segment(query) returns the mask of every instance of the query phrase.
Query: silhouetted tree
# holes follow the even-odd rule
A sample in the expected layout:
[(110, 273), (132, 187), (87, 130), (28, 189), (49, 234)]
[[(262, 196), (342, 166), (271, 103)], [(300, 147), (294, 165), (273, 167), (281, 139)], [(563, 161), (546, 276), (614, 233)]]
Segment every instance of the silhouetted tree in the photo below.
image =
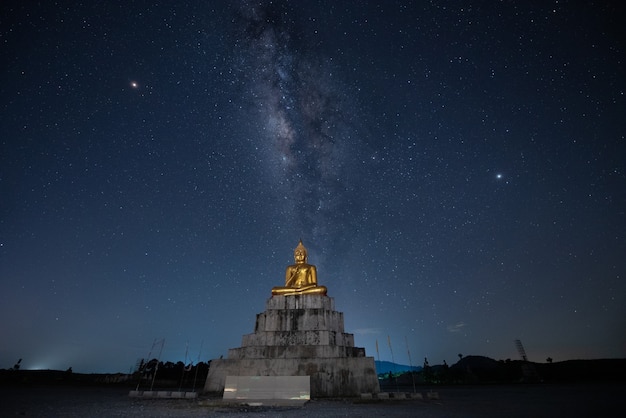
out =
[(434, 377), (430, 366), (428, 361), (426, 357), (425, 356), (424, 360), (422, 373), (424, 382), (428, 383), (432, 383), (433, 381), (433, 377)]
[(450, 379), (449, 367), (446, 361), (444, 360), (440, 371), (439, 376), (440, 383), (449, 383)]

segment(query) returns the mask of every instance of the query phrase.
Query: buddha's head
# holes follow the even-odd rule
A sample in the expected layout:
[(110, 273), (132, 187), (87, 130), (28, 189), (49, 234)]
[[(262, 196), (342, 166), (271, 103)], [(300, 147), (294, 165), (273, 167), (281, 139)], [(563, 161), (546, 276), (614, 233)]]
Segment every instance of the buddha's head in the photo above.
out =
[(295, 248), (294, 253), (294, 258), (297, 263), (305, 263), (307, 260), (307, 251), (303, 244), (301, 240), (300, 241), (297, 247)]

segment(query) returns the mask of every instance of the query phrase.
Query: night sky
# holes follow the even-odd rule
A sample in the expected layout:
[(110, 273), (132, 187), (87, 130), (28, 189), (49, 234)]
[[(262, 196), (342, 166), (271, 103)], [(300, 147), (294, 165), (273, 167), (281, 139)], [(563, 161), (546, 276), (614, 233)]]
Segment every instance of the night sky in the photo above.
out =
[(293, 262), (293, 250), (301, 238), (338, 311), (344, 312), (346, 329), (369, 356), (404, 364), (454, 364), (460, 354), (519, 359), (514, 341), (520, 338), (531, 361), (626, 357), (626, 96), (624, 14), (620, 2), (536, 1), (505, 2), (313, 1), (197, 1), (178, 2), (2, 1), (0, 15), (0, 368), (10, 368), (21, 357), (23, 369), (68, 369), (78, 372), (126, 372), (149, 353), (155, 339), (166, 339), (161, 359), (184, 362), (214, 359), (241, 345), (241, 335), (251, 333), (272, 287), (283, 285), (285, 267)]

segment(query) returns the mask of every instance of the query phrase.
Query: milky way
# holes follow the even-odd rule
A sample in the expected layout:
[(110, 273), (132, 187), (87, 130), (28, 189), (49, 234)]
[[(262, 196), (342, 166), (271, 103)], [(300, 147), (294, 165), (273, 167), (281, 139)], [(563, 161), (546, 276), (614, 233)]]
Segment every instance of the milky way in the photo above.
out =
[(354, 171), (363, 155), (363, 144), (357, 138), (357, 126), (358, 110), (350, 107), (353, 100), (347, 93), (345, 84), (337, 74), (330, 58), (315, 52), (314, 46), (307, 44), (305, 29), (294, 20), (292, 11), (282, 3), (267, 2), (261, 3), (243, 3), (236, 20), (235, 45), (240, 79), (249, 102), (249, 111), (254, 124), (259, 128), (254, 141), (260, 155), (268, 161), (269, 178), (280, 202), (282, 214), (289, 223), (316, 248), (329, 248), (333, 242), (340, 241), (358, 225), (359, 209), (353, 195), (360, 192)]

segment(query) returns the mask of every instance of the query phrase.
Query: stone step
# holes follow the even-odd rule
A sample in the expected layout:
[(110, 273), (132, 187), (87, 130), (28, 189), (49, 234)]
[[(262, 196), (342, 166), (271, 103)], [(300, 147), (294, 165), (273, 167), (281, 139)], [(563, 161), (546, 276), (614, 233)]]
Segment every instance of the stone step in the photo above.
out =
[(338, 333), (333, 331), (317, 330), (311, 330), (307, 331), (277, 331), (275, 332), (261, 331), (242, 336), (242, 347), (255, 346), (277, 346), (300, 345), (319, 345), (323, 346), (328, 345), (332, 345), (346, 347), (354, 347), (354, 335), (345, 333)]
[(357, 347), (334, 346), (328, 345), (324, 346), (318, 345), (292, 345), (290, 346), (252, 346), (229, 349), (228, 354), (228, 359), (279, 359), (283, 358), (287, 359), (310, 358), (326, 359), (337, 358), (354, 358), (365, 357), (365, 349)]

